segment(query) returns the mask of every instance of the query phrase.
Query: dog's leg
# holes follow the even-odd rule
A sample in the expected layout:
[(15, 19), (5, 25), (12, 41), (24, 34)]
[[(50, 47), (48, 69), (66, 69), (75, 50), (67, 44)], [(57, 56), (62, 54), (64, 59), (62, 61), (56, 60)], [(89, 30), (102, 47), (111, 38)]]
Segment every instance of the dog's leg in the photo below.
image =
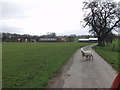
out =
[(88, 60), (90, 60), (90, 54), (88, 57)]
[(90, 59), (93, 60), (93, 55), (90, 55)]
[(86, 60), (89, 60), (89, 56), (86, 56)]
[(93, 59), (93, 55), (91, 55), (92, 57), (92, 61)]

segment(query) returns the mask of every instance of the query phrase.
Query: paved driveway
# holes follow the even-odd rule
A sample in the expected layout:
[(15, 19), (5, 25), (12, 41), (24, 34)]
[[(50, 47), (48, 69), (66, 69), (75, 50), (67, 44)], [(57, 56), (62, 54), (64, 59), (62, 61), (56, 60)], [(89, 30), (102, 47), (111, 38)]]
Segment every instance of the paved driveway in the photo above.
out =
[(62, 72), (55, 78), (54, 78), (52, 82), (54, 83), (51, 84), (47, 86), (50, 88), (109, 88), (111, 85), (114, 79), (117, 74), (117, 72), (105, 61), (92, 49), (90, 48), (95, 45), (90, 45), (83, 48), (86, 50), (91, 50), (93, 53), (94, 59), (92, 60), (86, 61), (86, 60), (82, 58), (82, 55), (80, 49), (76, 51), (76, 52), (71, 58), (67, 64), (62, 68)]

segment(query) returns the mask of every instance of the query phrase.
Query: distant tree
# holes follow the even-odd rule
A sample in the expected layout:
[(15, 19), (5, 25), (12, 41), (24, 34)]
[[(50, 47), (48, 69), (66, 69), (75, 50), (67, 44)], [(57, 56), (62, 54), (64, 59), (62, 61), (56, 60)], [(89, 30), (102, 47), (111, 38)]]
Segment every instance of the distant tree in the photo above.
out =
[(2, 42), (2, 33), (0, 33), (0, 42)]
[(55, 38), (56, 37), (56, 33), (54, 32), (48, 32), (46, 36), (49, 38)]
[(118, 27), (118, 23), (120, 23), (120, 12), (119, 14), (120, 8), (119, 9), (118, 4), (114, 2), (110, 2), (110, 1), (108, 2), (84, 2), (84, 5), (83, 10), (87, 11), (86, 12), (86, 14), (84, 20), (86, 22), (85, 27), (86, 25), (90, 26), (91, 30), (89, 31), (92, 32), (97, 35), (98, 39), (98, 45), (100, 46), (104, 46), (105, 44), (105, 40), (108, 34), (113, 30), (117, 31), (118, 32), (116, 29)]
[(74, 41), (74, 37), (72, 36), (68, 36), (66, 39), (67, 42), (71, 42)]
[(7, 33), (2, 33), (2, 41), (5, 42), (10, 42), (11, 36), (11, 34)]
[(31, 36), (27, 34), (22, 35), (18, 34), (5, 33), (2, 33), (2, 42), (17, 42), (18, 40), (19, 39), (23, 41), (24, 41), (26, 38), (29, 42), (30, 40), (32, 36)]

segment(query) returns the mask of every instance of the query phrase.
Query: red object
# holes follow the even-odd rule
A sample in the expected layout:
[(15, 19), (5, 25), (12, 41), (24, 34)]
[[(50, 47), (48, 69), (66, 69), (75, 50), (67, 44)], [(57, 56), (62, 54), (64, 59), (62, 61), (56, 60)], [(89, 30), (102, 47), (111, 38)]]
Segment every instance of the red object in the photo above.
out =
[(111, 90), (117, 90), (118, 86), (120, 88), (119, 84), (120, 86), (120, 73), (119, 73), (114, 80), (112, 86), (111, 85)]

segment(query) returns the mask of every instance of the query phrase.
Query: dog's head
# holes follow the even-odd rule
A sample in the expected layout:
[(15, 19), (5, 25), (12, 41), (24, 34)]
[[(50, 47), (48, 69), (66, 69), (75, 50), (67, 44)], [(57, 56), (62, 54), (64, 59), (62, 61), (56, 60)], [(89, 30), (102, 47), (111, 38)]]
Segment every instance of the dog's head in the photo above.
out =
[(82, 51), (84, 51), (82, 47), (81, 50)]

